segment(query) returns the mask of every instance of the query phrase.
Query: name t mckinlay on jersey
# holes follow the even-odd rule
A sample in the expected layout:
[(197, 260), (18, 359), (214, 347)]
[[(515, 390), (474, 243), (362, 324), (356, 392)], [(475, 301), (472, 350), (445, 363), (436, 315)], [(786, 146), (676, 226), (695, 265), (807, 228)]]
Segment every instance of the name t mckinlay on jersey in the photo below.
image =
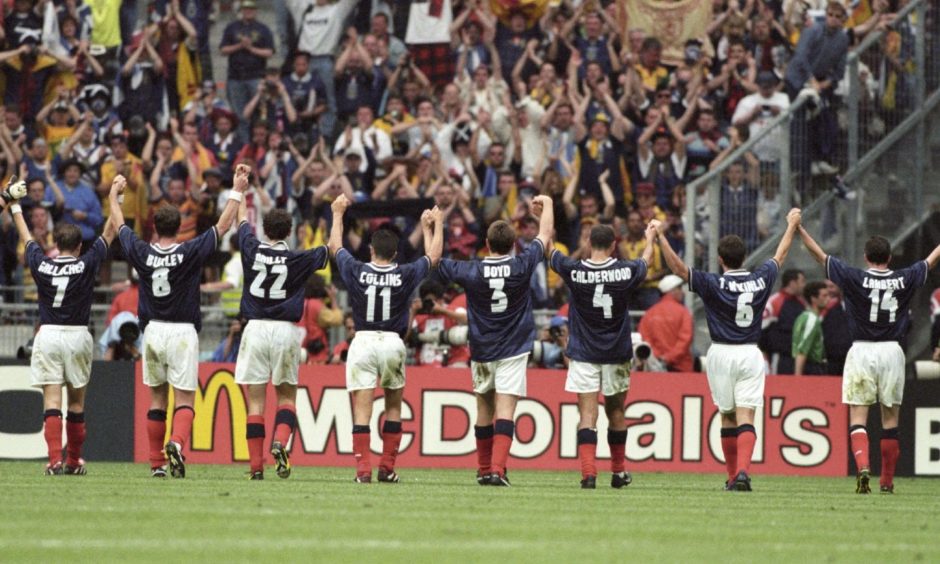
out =
[(730, 281), (723, 278), (719, 278), (720, 289), (725, 289), (731, 292), (739, 293), (752, 292), (757, 292), (766, 289), (766, 281), (762, 278), (740, 282)]

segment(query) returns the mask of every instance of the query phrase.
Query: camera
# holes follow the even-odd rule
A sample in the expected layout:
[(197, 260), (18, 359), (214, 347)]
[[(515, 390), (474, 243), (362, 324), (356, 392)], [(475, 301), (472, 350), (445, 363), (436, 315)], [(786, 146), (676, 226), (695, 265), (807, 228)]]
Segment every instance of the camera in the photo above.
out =
[(288, 141), (286, 140), (282, 140), (278, 145), (278, 151), (283, 153), (285, 152), (289, 152), (290, 150), (290, 145)]
[(563, 335), (564, 331), (564, 326), (554, 326), (549, 328), (549, 334), (552, 340), (556, 340), (560, 339)]
[(435, 305), (433, 300), (429, 297), (423, 297), (422, 300), (422, 306), (418, 313), (428, 314), (432, 313)]
[(437, 344), (453, 346), (461, 346), (467, 344), (469, 328), (465, 324), (440, 331), (428, 331), (417, 335), (417, 339), (419, 343)]

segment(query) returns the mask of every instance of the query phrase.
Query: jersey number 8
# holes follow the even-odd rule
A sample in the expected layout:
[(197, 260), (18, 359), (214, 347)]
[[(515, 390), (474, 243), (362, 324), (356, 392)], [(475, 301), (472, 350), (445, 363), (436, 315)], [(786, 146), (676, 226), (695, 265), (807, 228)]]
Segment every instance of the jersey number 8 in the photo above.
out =
[(165, 297), (169, 295), (171, 291), (171, 288), (168, 277), (169, 273), (169, 269), (164, 267), (165, 268), (159, 268), (154, 271), (152, 277), (152, 292), (155, 297)]

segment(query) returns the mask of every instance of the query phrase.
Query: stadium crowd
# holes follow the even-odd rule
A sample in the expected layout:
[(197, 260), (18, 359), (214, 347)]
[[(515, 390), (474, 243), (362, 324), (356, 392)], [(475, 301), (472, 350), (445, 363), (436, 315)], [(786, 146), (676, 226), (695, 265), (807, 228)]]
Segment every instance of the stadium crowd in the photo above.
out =
[[(466, 259), (482, 255), (487, 225), (500, 218), (516, 225), (520, 252), (535, 240), (539, 225), (529, 209), (535, 194), (553, 197), (556, 246), (574, 258), (590, 255), (589, 228), (600, 222), (614, 226), (620, 258), (637, 259), (645, 249), (644, 227), (652, 218), (665, 222), (672, 247), (682, 250), (688, 230), (703, 238), (703, 226), (682, 225), (687, 184), (716, 166), (809, 87), (819, 103), (807, 164), (813, 173), (832, 174), (838, 88), (849, 47), (874, 29), (884, 29), (903, 0), (860, 0), (847, 9), (840, 1), (714, 0), (711, 21), (701, 37), (686, 41), (678, 60), (665, 61), (663, 39), (627, 24), (621, 2), (524, 0), (512, 11), (501, 1), (288, 0), (273, 3), (275, 30), (258, 19), (261, 2), (242, 0), (232, 7), (238, 16), (224, 27), (218, 46), (208, 42), (214, 7), (212, 0), (155, 0), (139, 18), (130, 1), (4, 0), (0, 67), (5, 80), (0, 139), (2, 178), (27, 178), (28, 196), (22, 203), (31, 232), (49, 257), (57, 254), (50, 234), (58, 222), (76, 224), (88, 248), (108, 218), (107, 193), (118, 173), (129, 180), (122, 209), (127, 223), (144, 239), (153, 238), (153, 212), (162, 206), (178, 206), (184, 219), (179, 241), (189, 240), (214, 225), (229, 194), (235, 165), (245, 163), (255, 171), (247, 198), (250, 222), (260, 231), (261, 217), (273, 208), (287, 209), (295, 219), (294, 243), (302, 250), (326, 243), (331, 217), (330, 202), (341, 193), (355, 202), (347, 217), (345, 247), (358, 259), (369, 260), (369, 233), (388, 225), (403, 236), (398, 259), (410, 262), (422, 249), (421, 211), (436, 204), (445, 215), (445, 257)], [(783, 214), (790, 206), (761, 175), (773, 175), (779, 155), (772, 138), (728, 168), (722, 187), (721, 234), (738, 233), (751, 250), (784, 227)], [(349, 339), (355, 330), (335, 295), (340, 283), (328, 267), (311, 280), (303, 322), (310, 361), (339, 361), (344, 343), (331, 347), (325, 330), (343, 324)], [(215, 354), (218, 359), (235, 359), (241, 324), (237, 317), (243, 272), (232, 236), (204, 273), (204, 290), (216, 293), (233, 326)], [(465, 322), (465, 297), (432, 281), (424, 286), (412, 309), (419, 332), (444, 330)], [(536, 308), (562, 309), (544, 339), (563, 348), (565, 290), (561, 279), (542, 264), (531, 283)], [(657, 248), (644, 286), (630, 309), (645, 310), (669, 295), (676, 305), (660, 308), (669, 317), (682, 300)], [(15, 229), (4, 213), (0, 285), (31, 284)], [(465, 349), (447, 346), (421, 352), (419, 362), (467, 363)], [(911, 27), (897, 27), (896, 71), (903, 72)], [(117, 299), (109, 319), (136, 308), (136, 298)], [(670, 368), (687, 367), (690, 355), (671, 355)], [(899, 101), (908, 87), (902, 79), (893, 83)], [(112, 283), (111, 268), (104, 266), (100, 284)], [(131, 345), (120, 354), (140, 353)]]

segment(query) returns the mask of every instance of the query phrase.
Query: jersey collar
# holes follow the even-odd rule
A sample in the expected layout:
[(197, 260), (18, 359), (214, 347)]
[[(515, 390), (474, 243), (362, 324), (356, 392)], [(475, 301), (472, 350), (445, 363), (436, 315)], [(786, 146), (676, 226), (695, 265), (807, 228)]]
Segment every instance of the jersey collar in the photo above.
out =
[(261, 243), (261, 247), (265, 248), (276, 249), (290, 250), (288, 245), (285, 240), (281, 240), (268, 243)]
[(603, 268), (608, 266), (614, 261), (613, 257), (609, 257), (608, 259), (600, 263), (596, 263), (588, 259), (584, 259), (580, 262), (585, 266), (589, 268)]
[(390, 271), (394, 269), (398, 266), (397, 263), (393, 263), (386, 265), (379, 265), (369, 261), (368, 265), (375, 270), (384, 271)]
[(55, 262), (62, 262), (64, 261), (69, 262), (78, 260), (78, 258), (70, 255), (61, 255), (51, 260)]
[(746, 276), (750, 274), (750, 272), (746, 270), (742, 269), (737, 269), (733, 270), (725, 271), (724, 275), (729, 276)]
[(499, 262), (513, 259), (510, 255), (503, 255), (498, 257), (488, 256), (483, 258), (483, 262)]
[(181, 244), (177, 243), (165, 248), (160, 246), (156, 243), (151, 243), (151, 247), (156, 251), (162, 253), (168, 253), (173, 251), (177, 249)]
[(876, 276), (888, 276), (893, 274), (893, 271), (889, 269), (888, 270), (884, 270), (871, 268), (866, 271), (869, 274)]

